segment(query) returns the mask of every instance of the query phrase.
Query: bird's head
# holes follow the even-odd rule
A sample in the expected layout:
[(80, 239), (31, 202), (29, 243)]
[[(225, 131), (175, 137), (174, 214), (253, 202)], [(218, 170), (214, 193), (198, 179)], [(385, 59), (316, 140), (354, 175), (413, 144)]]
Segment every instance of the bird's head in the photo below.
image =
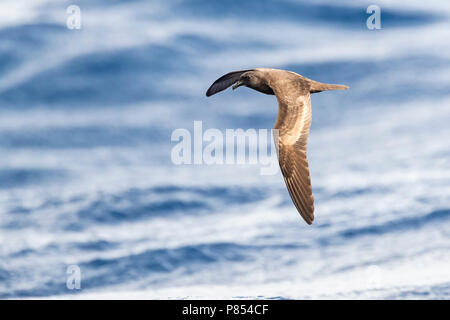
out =
[(253, 71), (249, 71), (242, 74), (237, 82), (234, 83), (232, 87), (233, 90), (241, 86), (246, 86), (254, 89), (259, 87), (264, 84), (264, 80), (257, 72)]
[(215, 81), (209, 88), (206, 93), (208, 97), (213, 95), (224, 90), (232, 85), (233, 90), (241, 86), (245, 86), (263, 93), (273, 95), (274, 93), (271, 87), (267, 82), (268, 80), (266, 76), (263, 71), (256, 69), (249, 70), (235, 71), (226, 74)]
[(267, 80), (263, 73), (258, 70), (252, 70), (242, 74), (237, 82), (234, 83), (232, 87), (233, 90), (241, 86), (245, 86), (263, 93), (273, 95), (274, 93), (271, 87), (267, 84)]

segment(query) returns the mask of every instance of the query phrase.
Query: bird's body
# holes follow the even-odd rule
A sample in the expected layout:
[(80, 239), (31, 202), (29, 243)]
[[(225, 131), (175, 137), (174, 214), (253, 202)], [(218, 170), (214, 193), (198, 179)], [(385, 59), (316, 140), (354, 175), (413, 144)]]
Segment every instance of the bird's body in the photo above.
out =
[(278, 129), (278, 143), (274, 143), (278, 148), (278, 157), (281, 170), (290, 195), (299, 213), (308, 224), (312, 224), (314, 217), (314, 198), (312, 192), (309, 169), (307, 158), (307, 143), (312, 117), (310, 94), (327, 90), (340, 90), (349, 88), (343, 85), (326, 84), (311, 80), (293, 72), (284, 70), (259, 68), (255, 69), (231, 72), (216, 80), (207, 91), (206, 95), (210, 96), (233, 85), (233, 89), (243, 85), (263, 93), (275, 95), (278, 101), (279, 109), (274, 129)]

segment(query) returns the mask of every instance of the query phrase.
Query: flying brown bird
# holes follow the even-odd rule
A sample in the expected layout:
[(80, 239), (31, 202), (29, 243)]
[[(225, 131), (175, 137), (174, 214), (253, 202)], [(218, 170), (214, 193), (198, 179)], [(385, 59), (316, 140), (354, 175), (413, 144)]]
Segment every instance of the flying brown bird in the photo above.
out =
[(226, 89), (232, 85), (233, 90), (241, 86), (245, 86), (266, 94), (275, 95), (278, 101), (278, 113), (274, 128), (279, 130), (278, 143), (278, 161), (289, 193), (299, 213), (308, 224), (312, 224), (314, 217), (314, 198), (312, 192), (309, 169), (307, 158), (307, 141), (312, 118), (310, 94), (328, 90), (343, 90), (349, 88), (344, 85), (326, 84), (311, 80), (291, 71), (272, 69), (258, 68), (256, 69), (244, 70), (231, 72), (217, 79), (205, 93), (208, 97)]

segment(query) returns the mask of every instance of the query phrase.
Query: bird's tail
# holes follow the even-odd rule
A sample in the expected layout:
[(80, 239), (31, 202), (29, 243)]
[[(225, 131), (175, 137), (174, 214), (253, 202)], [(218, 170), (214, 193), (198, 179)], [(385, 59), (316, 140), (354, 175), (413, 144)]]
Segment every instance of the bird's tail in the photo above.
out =
[(332, 84), (328, 84), (310, 80), (310, 93), (314, 93), (321, 92), (327, 90), (345, 90), (349, 88), (348, 86), (344, 85)]

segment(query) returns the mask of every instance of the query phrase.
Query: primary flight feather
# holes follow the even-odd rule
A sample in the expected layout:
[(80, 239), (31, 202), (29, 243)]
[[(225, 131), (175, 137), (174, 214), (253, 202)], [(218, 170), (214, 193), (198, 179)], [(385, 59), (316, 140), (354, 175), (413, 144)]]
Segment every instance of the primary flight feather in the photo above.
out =
[(291, 71), (272, 69), (258, 68), (231, 72), (216, 80), (206, 92), (207, 97), (213, 95), (231, 86), (235, 89), (241, 86), (245, 86), (263, 93), (275, 95), (278, 101), (278, 113), (274, 128), (279, 130), (277, 147), (279, 164), (288, 190), (295, 206), (302, 217), (308, 224), (312, 224), (314, 217), (314, 201), (307, 157), (307, 143), (312, 117), (310, 97), (310, 93), (315, 93), (327, 90), (343, 90), (349, 88), (344, 85), (326, 84), (311, 80)]

